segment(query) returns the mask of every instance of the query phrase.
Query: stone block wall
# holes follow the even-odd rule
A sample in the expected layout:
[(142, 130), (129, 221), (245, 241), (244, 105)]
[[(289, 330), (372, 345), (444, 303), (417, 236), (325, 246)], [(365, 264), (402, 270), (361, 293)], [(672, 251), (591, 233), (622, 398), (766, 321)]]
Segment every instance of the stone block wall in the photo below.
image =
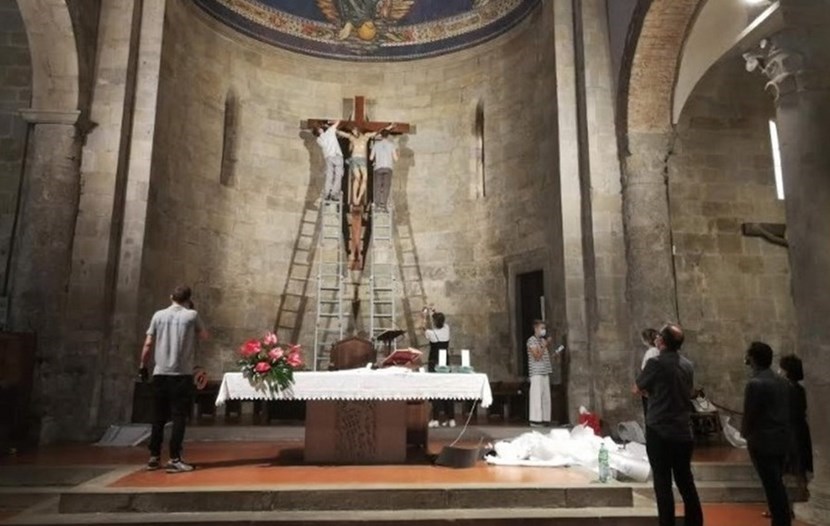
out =
[(0, 284), (6, 283), (7, 261), (11, 239), (24, 151), (27, 125), (18, 113), (19, 109), (28, 107), (31, 96), (31, 63), (25, 28), (16, 2), (1, 2), (0, 7)]
[[(213, 340), (204, 347), (202, 361), (213, 375), (235, 368), (233, 352), (242, 341), (272, 327), (296, 292), (304, 296), (305, 309), (290, 331), (311, 352), (315, 319), (315, 268), (299, 264), (313, 262), (302, 219), (316, 219), (314, 202), (322, 189), (322, 158), (312, 137), (298, 127), (302, 119), (343, 117), (344, 99), (365, 95), (372, 120), (410, 122), (418, 132), (399, 139), (401, 155), (392, 184), (398, 234), (413, 243), (398, 246), (398, 269), (404, 292), (400, 301), (398, 326), (409, 330), (404, 345), (424, 345), (414, 317), (426, 302), (445, 312), (453, 331), (453, 348), (472, 348), (474, 365), (497, 379), (514, 378), (517, 364), (510, 334), (505, 260), (546, 249), (556, 258), (562, 235), (553, 228), (551, 205), (557, 185), (556, 88), (551, 18), (537, 13), (505, 35), (483, 46), (437, 58), (394, 64), (354, 63), (315, 59), (272, 48), (235, 34), (184, 2), (170, 2), (166, 16), (145, 250), (142, 267), (143, 312), (148, 320), (152, 310), (165, 306), (170, 288), (179, 281), (194, 285), (197, 307), (212, 330)], [(221, 184), (226, 99), (237, 101), (233, 174)], [(484, 105), (486, 163), (483, 178), (476, 166), (475, 110), (480, 102)]]
[(740, 410), (748, 371), (744, 364), (744, 352), (752, 340), (767, 341), (778, 354), (793, 352), (795, 331), (787, 249), (754, 237), (742, 237), (741, 224), (747, 222), (785, 223), (784, 202), (777, 200), (771, 151), (768, 122), (774, 115), (773, 105), (760, 80), (747, 73), (738, 60), (729, 60), (714, 67), (700, 83), (686, 106), (679, 124), (674, 153), (669, 162), (669, 189), (680, 320), (687, 331), (685, 351), (696, 364), (698, 385), (705, 388), (713, 401)]

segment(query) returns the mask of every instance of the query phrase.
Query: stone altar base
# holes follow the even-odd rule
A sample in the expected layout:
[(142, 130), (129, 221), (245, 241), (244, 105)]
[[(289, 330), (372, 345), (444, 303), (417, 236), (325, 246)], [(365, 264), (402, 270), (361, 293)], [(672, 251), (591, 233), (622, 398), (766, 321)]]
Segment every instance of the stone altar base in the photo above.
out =
[[(311, 464), (402, 464), (406, 462), (407, 454), (407, 401), (308, 401), (307, 405), (304, 456), (305, 462)], [(426, 421), (422, 425), (426, 429)]]
[[(459, 470), (435, 466), (419, 451), (411, 449), (406, 464), (371, 466), (315, 466), (304, 464), (302, 434), (290, 439), (285, 429), (279, 429), (280, 442), (187, 442), (184, 457), (198, 466), (196, 472), (180, 474), (143, 471), (147, 455), (144, 448), (99, 448), (88, 446), (62, 446), (0, 459), (0, 524), (91, 525), (95, 524), (316, 525), (352, 524), (371, 525), (398, 524), (424, 526), (450, 523), (491, 526), (512, 524), (543, 525), (656, 525), (656, 510), (645, 485), (618, 483), (595, 484), (593, 474), (578, 468), (532, 468), (492, 467), (480, 462), (473, 468)], [(726, 510), (706, 504), (707, 526), (764, 525), (760, 505)], [(705, 479), (725, 479), (716, 473), (718, 464), (742, 462), (742, 458), (715, 456), (696, 468)], [(429, 454), (436, 455), (449, 440), (431, 437)], [(727, 521), (712, 520), (713, 515), (722, 515)], [(744, 466), (738, 475), (743, 480)]]

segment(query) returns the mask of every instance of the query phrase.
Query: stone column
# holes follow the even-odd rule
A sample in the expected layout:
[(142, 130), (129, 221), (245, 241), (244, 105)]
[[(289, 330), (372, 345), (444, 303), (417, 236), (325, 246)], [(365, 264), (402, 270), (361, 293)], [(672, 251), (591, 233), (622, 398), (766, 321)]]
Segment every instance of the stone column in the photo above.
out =
[(13, 330), (38, 333), (40, 347), (49, 342), (43, 339), (56, 337), (69, 274), (71, 252), (79, 192), (80, 141), (75, 125), (79, 115), (79, 111), (59, 111), (20, 110), (23, 118), (32, 125), (25, 171), (21, 189), (21, 203), (12, 266), (13, 270), (9, 321)]
[(141, 19), (138, 43), (133, 114), (129, 136), (129, 158), (126, 163), (125, 187), (123, 191), (123, 220), (120, 234), (115, 282), (112, 338), (107, 376), (102, 387), (101, 414), (104, 419), (109, 415), (128, 415), (130, 411), (132, 379), (137, 366), (140, 346), (148, 319), (140, 319), (139, 314), (141, 308), (140, 293), (142, 266), (147, 225), (148, 205), (156, 123), (160, 115), (156, 113), (159, 93), (164, 22), (167, 0), (155, 0), (141, 3)]
[(826, 5), (808, 0), (794, 0), (781, 3), (788, 28), (767, 39), (760, 65), (769, 79), (768, 87), (775, 97), (784, 184), (793, 298), (798, 328), (798, 351), (804, 361), (805, 381), (813, 440), (815, 477), (810, 485), (810, 502), (802, 511), (812, 524), (830, 525), (830, 421), (827, 417), (827, 401), (830, 396), (830, 277), (830, 166), (830, 39), (825, 35), (830, 12)]
[(583, 243), (583, 204), (579, 161), (581, 148), (577, 123), (577, 103), (575, 55), (574, 15), (572, 2), (553, 2), (549, 8), (553, 10), (556, 67), (559, 146), (559, 176), (560, 184), (565, 285), (565, 310), (570, 362), (570, 368), (567, 387), (569, 421), (576, 422), (579, 405), (595, 406), (595, 391), (591, 375), (592, 367), (586, 299), (585, 258)]
[[(75, 124), (79, 115), (78, 111), (47, 111), (29, 109), (21, 111), (23, 118), (32, 125), (21, 189), (18, 223), (13, 253), (9, 313), (9, 321), (11, 330), (36, 333), (38, 361), (34, 383), (35, 404), (49, 416), (60, 412), (56, 405), (61, 399), (62, 379), (55, 378), (64, 368), (60, 350), (62, 317), (70, 271), (70, 264), (80, 188), (79, 179), (79, 166), (81, 141)], [(43, 389), (48, 382), (51, 388)]]
[(628, 136), (629, 154), (624, 160), (623, 196), (628, 270), (626, 294), (629, 306), (634, 344), (639, 343), (639, 332), (648, 326), (658, 329), (657, 325), (665, 321), (678, 320), (676, 301), (676, 288), (672, 257), (671, 227), (667, 185), (667, 162), (671, 149), (672, 134), (668, 131), (664, 133), (635, 133)]

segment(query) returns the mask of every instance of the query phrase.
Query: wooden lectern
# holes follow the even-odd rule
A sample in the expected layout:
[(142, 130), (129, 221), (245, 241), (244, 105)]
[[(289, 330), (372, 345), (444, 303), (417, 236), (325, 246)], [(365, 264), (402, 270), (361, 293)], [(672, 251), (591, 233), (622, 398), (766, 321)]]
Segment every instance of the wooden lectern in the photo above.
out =
[(360, 368), (365, 366), (368, 362), (374, 364), (376, 360), (376, 353), (373, 345), (371, 341), (356, 336), (347, 338), (336, 343), (331, 351), (329, 370), (340, 370)]

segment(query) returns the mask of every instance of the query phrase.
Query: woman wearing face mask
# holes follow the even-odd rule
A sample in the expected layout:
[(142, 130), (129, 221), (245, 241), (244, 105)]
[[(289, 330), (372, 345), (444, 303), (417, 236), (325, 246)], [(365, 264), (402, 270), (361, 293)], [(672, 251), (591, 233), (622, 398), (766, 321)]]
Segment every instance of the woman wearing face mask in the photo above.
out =
[(551, 397), (549, 377), (552, 372), (552, 365), (548, 348), (550, 339), (547, 335), (545, 322), (541, 320), (535, 320), (533, 325), (534, 333), (527, 341), (528, 363), (528, 372), (530, 379), (529, 406), (529, 418), (531, 426), (538, 426), (549, 425), (551, 420)]

